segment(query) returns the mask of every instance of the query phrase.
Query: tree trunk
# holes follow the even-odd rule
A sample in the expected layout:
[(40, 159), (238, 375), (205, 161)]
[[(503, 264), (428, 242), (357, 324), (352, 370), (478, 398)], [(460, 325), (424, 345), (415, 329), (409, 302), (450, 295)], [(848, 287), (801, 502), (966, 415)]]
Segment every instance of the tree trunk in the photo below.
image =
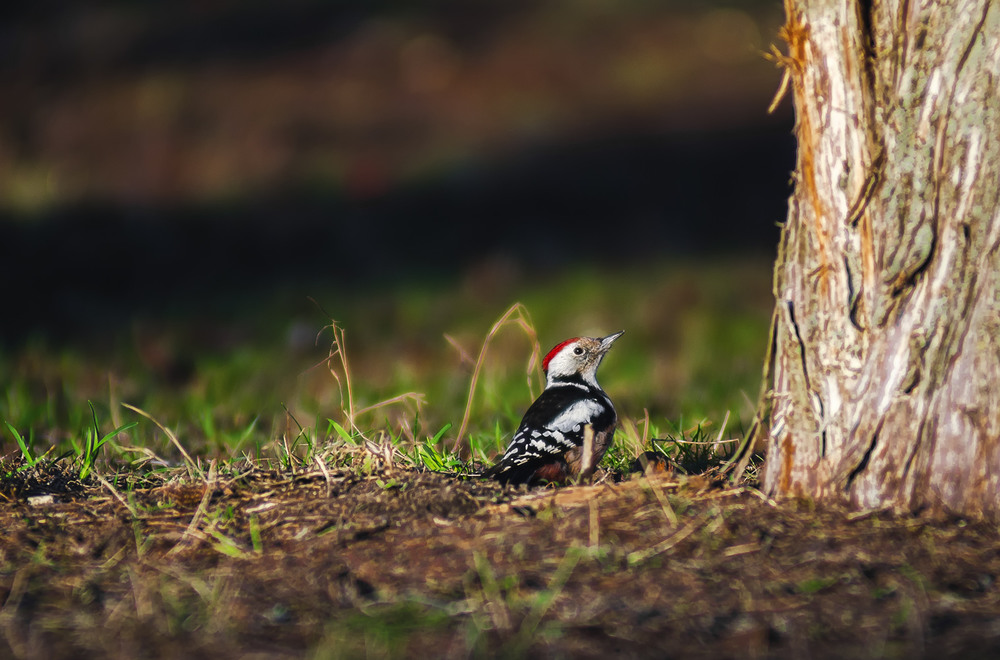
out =
[(858, 507), (939, 508), (969, 514), (1000, 513), (1000, 85), (1000, 8), (990, 0), (786, 0), (788, 57), (784, 58), (794, 93), (798, 147), (795, 184), (776, 262), (773, 332), (761, 417), (769, 441), (763, 488), (771, 494), (845, 498)]

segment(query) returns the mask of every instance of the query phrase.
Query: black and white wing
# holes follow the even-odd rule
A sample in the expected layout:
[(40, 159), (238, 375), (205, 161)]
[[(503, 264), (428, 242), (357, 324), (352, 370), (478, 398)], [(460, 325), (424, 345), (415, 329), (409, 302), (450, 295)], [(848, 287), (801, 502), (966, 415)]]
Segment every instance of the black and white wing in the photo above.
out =
[(600, 392), (590, 391), (574, 385), (547, 388), (529, 408), (503, 456), (494, 467), (483, 474), (504, 481), (526, 481), (535, 468), (545, 463), (562, 458), (565, 453), (583, 444), (584, 428), (588, 423), (597, 428), (605, 428), (614, 423), (615, 413), (607, 397)]

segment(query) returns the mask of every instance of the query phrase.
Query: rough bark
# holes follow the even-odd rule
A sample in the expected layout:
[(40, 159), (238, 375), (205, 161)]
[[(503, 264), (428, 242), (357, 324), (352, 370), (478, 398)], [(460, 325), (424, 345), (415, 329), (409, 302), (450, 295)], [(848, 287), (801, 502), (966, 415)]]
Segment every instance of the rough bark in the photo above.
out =
[(1000, 512), (1000, 41), (1000, 8), (990, 0), (786, 0), (787, 65), (794, 95), (798, 149), (794, 191), (783, 231), (775, 274), (776, 306), (762, 417), (769, 442), (763, 486), (769, 493), (846, 498), (861, 508), (889, 506), (911, 509), (932, 506), (970, 514)]

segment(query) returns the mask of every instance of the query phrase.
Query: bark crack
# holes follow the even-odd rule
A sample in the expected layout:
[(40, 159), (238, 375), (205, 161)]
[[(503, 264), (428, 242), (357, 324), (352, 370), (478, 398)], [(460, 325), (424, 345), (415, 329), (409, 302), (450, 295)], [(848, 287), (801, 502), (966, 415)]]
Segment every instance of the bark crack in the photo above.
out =
[(874, 98), (876, 76), (875, 63), (877, 49), (874, 11), (874, 0), (858, 0), (858, 12), (861, 41), (863, 49), (862, 62), (866, 86)]
[(895, 42), (893, 50), (895, 54), (895, 58), (893, 76), (893, 88), (898, 95), (902, 92), (901, 85), (908, 53), (909, 45), (909, 32), (907, 29), (910, 11), (910, 0), (904, 0), (898, 13), (898, 18), (895, 30)]
[(846, 281), (848, 292), (848, 301), (849, 319), (853, 326), (859, 331), (864, 331), (858, 320), (858, 309), (860, 298), (860, 291), (855, 285), (848, 257), (846, 254), (843, 259), (846, 276)]
[(885, 166), (885, 150), (883, 146), (878, 152), (870, 167), (864, 186), (849, 210), (846, 224), (853, 228), (855, 227), (874, 197), (881, 181)]
[(826, 447), (825, 414), (823, 402), (819, 395), (814, 391), (811, 382), (807, 361), (806, 346), (801, 333), (799, 325), (796, 319), (793, 301), (789, 300), (786, 304), (790, 321), (799, 350), (799, 355), (805, 388), (812, 395), (819, 421), (821, 444), (820, 457), (826, 457)]
[(794, 305), (793, 301), (788, 300), (786, 304), (788, 310), (789, 318), (799, 349), (799, 354), (802, 367), (802, 371), (806, 389), (811, 392), (812, 390), (807, 363), (806, 350), (804, 342), (795, 316)]
[(956, 71), (956, 79), (963, 69), (971, 53), (976, 41), (982, 33), (992, 1), (988, 1), (984, 3), (982, 15), (974, 30), (958, 63)]
[(901, 482), (905, 484), (910, 472), (914, 460), (918, 452), (921, 442), (927, 420), (926, 416), (922, 416), (915, 437), (913, 445), (908, 453), (901, 472)]
[(880, 435), (884, 421), (884, 416), (879, 422), (869, 442), (868, 447), (859, 463), (848, 475), (845, 486), (845, 490), (850, 489), (854, 480), (863, 472), (869, 463), (872, 455), (878, 444)]

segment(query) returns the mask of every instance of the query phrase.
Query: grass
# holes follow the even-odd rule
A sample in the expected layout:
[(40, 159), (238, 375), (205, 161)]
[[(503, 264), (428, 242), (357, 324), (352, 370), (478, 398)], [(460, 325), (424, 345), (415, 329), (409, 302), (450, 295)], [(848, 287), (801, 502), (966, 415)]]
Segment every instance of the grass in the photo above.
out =
[(28, 445), (31, 443), (31, 438), (27, 442), (17, 430), (9, 422), (5, 422), (5, 426), (14, 438), (21, 452), (21, 455), (25, 464), (29, 468), (34, 466), (38, 459), (33, 455), (31, 450)]
[[(349, 296), (325, 291), (316, 296), (338, 321), (323, 325), (323, 310), (304, 301), (300, 311), (289, 315), (282, 295), (254, 310), (254, 315), (214, 319), (181, 316), (145, 324), (163, 326), (160, 335), (125, 330), (113, 347), (51, 346), (42, 341), (0, 355), (0, 368), (9, 374), (0, 412), (6, 431), (0, 449), (16, 451), (30, 467), (41, 455), (71, 460), (83, 480), (95, 470), (126, 471), (184, 464), (196, 476), (208, 460), (251, 460), (288, 469), (308, 469), (319, 458), (331, 465), (355, 465), (365, 472), (396, 463), (459, 472), (485, 462), (502, 450), (528, 404), (541, 389), (540, 352), (567, 336), (605, 333), (622, 327), (628, 331), (602, 366), (601, 381), (615, 400), (623, 421), (605, 466), (622, 470), (643, 449), (657, 450), (688, 471), (704, 468), (704, 457), (741, 433), (752, 413), (748, 394), (756, 391), (769, 307), (769, 263), (745, 259), (734, 263), (641, 268), (620, 272), (580, 272), (536, 282), (518, 281), (482, 292), (473, 285), (428, 285)], [(199, 333), (244, 336), (243, 340), (197, 341)], [(177, 364), (191, 365), (189, 377), (174, 377)], [(731, 419), (728, 430), (716, 428), (721, 419)]]
[[(215, 319), (185, 316), (144, 324), (164, 327), (160, 336), (133, 330), (111, 346), (50, 346), (40, 341), (0, 355), (0, 366), (9, 376), (0, 411), (5, 430), (0, 450), (21, 456), (22, 467), (33, 468), (39, 459), (69, 462), (81, 482), (100, 472), (115, 486), (182, 465), (188, 478), (204, 480), (207, 463), (218, 459), (223, 471), (240, 462), (293, 471), (350, 467), (368, 475), (396, 465), (459, 473), (474, 472), (503, 450), (527, 405), (542, 388), (541, 350), (568, 336), (625, 327), (628, 332), (602, 367), (601, 380), (616, 401), (623, 421), (603, 467), (623, 473), (643, 450), (658, 452), (676, 469), (693, 473), (730, 454), (752, 411), (745, 393), (754, 390), (759, 373), (755, 359), (732, 357), (735, 350), (761, 353), (768, 312), (768, 265), (763, 259), (704, 267), (695, 278), (689, 267), (643, 268), (617, 273), (582, 272), (486, 294), (469, 286), (429, 285), (350, 297), (318, 295), (343, 321), (322, 323), (322, 306), (309, 305), (315, 327), (287, 310), (287, 302), (275, 298), (263, 314)], [(727, 373), (727, 389), (703, 394), (705, 373)], [(234, 333), (245, 324), (241, 342), (194, 342), (197, 335)], [(175, 378), (176, 364), (192, 364), (188, 378)], [(733, 280), (748, 284), (746, 295), (732, 296)], [(499, 306), (499, 300), (516, 296), (524, 302)], [(302, 342), (303, 328), (316, 341)], [(674, 414), (695, 424), (670, 421)]]
[(92, 403), (88, 401), (93, 421), (93, 429), (87, 429), (82, 443), (78, 444), (74, 442), (73, 447), (79, 466), (79, 477), (81, 481), (85, 480), (93, 469), (102, 448), (110, 439), (137, 426), (139, 422), (131, 422), (120, 426), (106, 434), (102, 435), (96, 412)]

